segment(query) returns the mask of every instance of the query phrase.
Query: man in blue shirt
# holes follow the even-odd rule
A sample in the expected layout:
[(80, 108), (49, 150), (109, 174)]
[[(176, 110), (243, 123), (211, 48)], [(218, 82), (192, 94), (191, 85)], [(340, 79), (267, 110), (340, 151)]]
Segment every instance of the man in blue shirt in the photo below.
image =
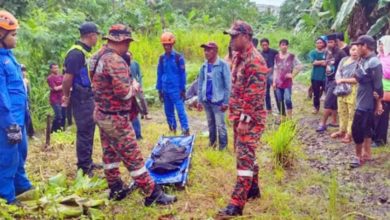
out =
[(225, 122), (225, 112), (228, 108), (228, 104), (231, 87), (230, 72), (228, 64), (219, 58), (218, 57), (218, 48), (217, 44), (213, 42), (208, 42), (210, 43), (200, 45), (204, 50), (206, 60), (200, 69), (198, 83), (198, 108), (201, 109), (201, 105), (203, 104), (206, 114), (208, 123), (210, 143), (210, 146), (214, 147), (216, 143), (217, 130), (218, 131), (219, 149), (222, 150), (226, 148), (228, 141), (227, 132)]
[(0, 198), (5, 199), (8, 204), (16, 203), (16, 196), (33, 188), (28, 179), (24, 167), (27, 155), (27, 145), (26, 126), (27, 96), (27, 92), (25, 88), (20, 64), (16, 60), (11, 49), (16, 47), (16, 30), (19, 26), (15, 17), (7, 11), (0, 11)]
[(183, 135), (189, 135), (189, 126), (184, 104), (185, 96), (186, 76), (185, 65), (185, 61), (183, 56), (175, 51), (173, 48), (175, 41), (175, 36), (169, 32), (164, 32), (161, 37), (161, 42), (164, 48), (165, 52), (164, 54), (160, 56), (157, 71), (157, 78), (156, 89), (158, 90), (160, 99), (164, 104), (164, 108), (169, 128), (172, 132), (176, 132), (176, 128), (177, 126), (175, 116), (175, 107), (180, 121), (180, 122)]

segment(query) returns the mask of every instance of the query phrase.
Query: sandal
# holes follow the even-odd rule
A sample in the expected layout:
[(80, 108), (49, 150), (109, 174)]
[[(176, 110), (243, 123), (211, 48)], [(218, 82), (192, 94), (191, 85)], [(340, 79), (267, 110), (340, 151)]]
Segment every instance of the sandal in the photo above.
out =
[(346, 143), (347, 144), (352, 142), (352, 138), (351, 135), (346, 134), (342, 140), (341, 141), (342, 143)]
[(340, 126), (336, 124), (329, 123), (327, 126), (330, 127), (337, 128)]
[(345, 132), (339, 131), (332, 133), (331, 136), (333, 138), (340, 138), (344, 136), (345, 134)]
[(350, 164), (350, 168), (355, 169), (353, 168), (358, 168), (362, 165), (360, 160), (358, 158), (354, 158), (351, 162)]

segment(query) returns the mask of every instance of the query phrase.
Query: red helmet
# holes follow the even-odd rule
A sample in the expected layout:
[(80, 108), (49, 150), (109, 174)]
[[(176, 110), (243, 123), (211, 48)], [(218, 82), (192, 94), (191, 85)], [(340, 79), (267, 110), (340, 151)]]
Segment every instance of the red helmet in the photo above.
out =
[(164, 44), (174, 44), (176, 39), (175, 40), (175, 35), (174, 37), (173, 33), (169, 32), (164, 32), (161, 36), (161, 43)]
[(7, 11), (3, 10), (1, 10), (0, 13), (0, 28), (10, 31), (11, 31), (15, 30), (19, 28), (19, 25), (17, 20), (12, 14)]

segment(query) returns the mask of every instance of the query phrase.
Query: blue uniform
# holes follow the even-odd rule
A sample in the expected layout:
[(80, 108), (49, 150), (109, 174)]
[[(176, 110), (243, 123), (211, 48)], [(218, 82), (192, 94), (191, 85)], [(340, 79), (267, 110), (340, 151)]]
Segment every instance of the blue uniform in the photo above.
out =
[(157, 72), (157, 82), (156, 89), (164, 94), (164, 108), (168, 124), (172, 128), (176, 131), (175, 106), (179, 118), (182, 130), (185, 131), (189, 129), (188, 121), (185, 109), (184, 102), (180, 94), (185, 91), (186, 80), (185, 61), (183, 56), (174, 51), (172, 51), (170, 55), (165, 54), (161, 56), (159, 62)]
[[(31, 188), (31, 184), (27, 177), (24, 167), (27, 154), (27, 138), (25, 129), (25, 123), (27, 107), (27, 94), (25, 89), (20, 65), (17, 62), (11, 50), (0, 48), (0, 197), (7, 200), (8, 203), (15, 201), (15, 195), (25, 191)], [(16, 124), (20, 126), (22, 130), (22, 139), (21, 143), (14, 145), (9, 144), (8, 142), (6, 129), (12, 124)]]

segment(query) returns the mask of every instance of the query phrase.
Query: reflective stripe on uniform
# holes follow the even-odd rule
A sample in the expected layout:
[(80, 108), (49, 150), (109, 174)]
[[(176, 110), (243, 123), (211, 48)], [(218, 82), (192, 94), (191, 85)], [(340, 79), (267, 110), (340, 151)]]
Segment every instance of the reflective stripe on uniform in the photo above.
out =
[(108, 164), (104, 164), (104, 169), (107, 170), (114, 169), (115, 168), (119, 168), (120, 163), (118, 162), (114, 163)]
[(237, 175), (240, 176), (249, 177), (253, 177), (253, 171), (249, 170), (237, 170)]
[(147, 172), (147, 170), (145, 166), (144, 165), (141, 169), (130, 172), (130, 174), (132, 177), (136, 177), (141, 175), (146, 172)]

